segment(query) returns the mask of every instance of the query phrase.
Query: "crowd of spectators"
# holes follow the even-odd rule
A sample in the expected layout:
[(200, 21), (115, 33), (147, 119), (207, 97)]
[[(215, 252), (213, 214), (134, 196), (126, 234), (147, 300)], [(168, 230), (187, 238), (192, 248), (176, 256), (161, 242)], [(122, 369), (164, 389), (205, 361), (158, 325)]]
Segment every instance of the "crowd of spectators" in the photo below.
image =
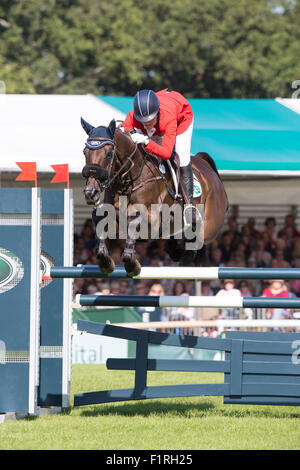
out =
[[(203, 249), (202, 266), (210, 266), (279, 268), (300, 267), (300, 233), (297, 229), (293, 215), (287, 215), (283, 227), (277, 227), (276, 219), (272, 217), (266, 218), (263, 230), (256, 229), (255, 219), (251, 217), (245, 225), (239, 227), (235, 217), (230, 217), (224, 230), (215, 241)], [(189, 280), (140, 280), (74, 279), (74, 294), (90, 294), (94, 293), (120, 295), (195, 295), (197, 290), (195, 281)], [(300, 281), (272, 281), (246, 280), (236, 281), (228, 279), (224, 281), (206, 281), (201, 283), (201, 292), (196, 295), (239, 296), (261, 296), (300, 297)], [(136, 245), (137, 256), (142, 266), (171, 266), (176, 265), (169, 257), (165, 250), (165, 240), (156, 240), (154, 241), (138, 241)], [(96, 244), (91, 220), (87, 220), (80, 234), (75, 235), (74, 246), (74, 264), (97, 264), (95, 249)], [(181, 309), (177, 308), (159, 309), (143, 308), (136, 309), (141, 315), (144, 321), (151, 321), (183, 319), (195, 320), (195, 310), (190, 308)], [(223, 318), (257, 318), (257, 312), (250, 309), (224, 309), (218, 309), (216, 317)], [(267, 319), (276, 319), (297, 317), (297, 312), (284, 309), (268, 309), (264, 314)], [(116, 264), (121, 264), (122, 242), (114, 239), (110, 247), (110, 252)]]

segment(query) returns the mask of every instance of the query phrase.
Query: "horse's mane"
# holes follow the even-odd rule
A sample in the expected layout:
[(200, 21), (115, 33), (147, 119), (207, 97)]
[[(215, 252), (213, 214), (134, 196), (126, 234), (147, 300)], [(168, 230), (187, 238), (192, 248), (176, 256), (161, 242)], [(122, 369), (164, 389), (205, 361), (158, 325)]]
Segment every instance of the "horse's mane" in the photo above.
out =
[(120, 155), (124, 155), (125, 154), (126, 156), (130, 154), (134, 151), (135, 147), (135, 144), (128, 133), (122, 131), (121, 129), (117, 128), (115, 132), (114, 137), (116, 148), (116, 149)]

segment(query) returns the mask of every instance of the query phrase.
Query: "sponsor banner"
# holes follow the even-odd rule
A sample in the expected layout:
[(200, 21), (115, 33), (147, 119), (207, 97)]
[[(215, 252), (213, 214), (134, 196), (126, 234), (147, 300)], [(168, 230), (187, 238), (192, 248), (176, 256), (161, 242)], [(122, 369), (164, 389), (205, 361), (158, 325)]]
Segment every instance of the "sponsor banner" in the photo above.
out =
[(0, 248), (0, 294), (5, 292), (15, 287), (22, 279), (24, 275), (24, 267), (22, 261), (13, 253), (9, 251), (4, 248)]
[(128, 358), (128, 341), (120, 339), (90, 334), (83, 334), (81, 335), (74, 335), (72, 338), (72, 364), (104, 364), (108, 358)]

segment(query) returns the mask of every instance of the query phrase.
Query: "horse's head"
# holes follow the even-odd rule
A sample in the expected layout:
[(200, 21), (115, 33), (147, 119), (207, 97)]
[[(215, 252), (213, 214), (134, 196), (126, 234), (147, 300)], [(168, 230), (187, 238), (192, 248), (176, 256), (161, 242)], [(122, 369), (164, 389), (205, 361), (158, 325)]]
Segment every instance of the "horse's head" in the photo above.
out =
[(86, 185), (84, 191), (86, 202), (90, 205), (97, 205), (100, 201), (100, 196), (107, 186), (109, 175), (109, 170), (112, 164), (114, 147), (114, 135), (116, 128), (116, 124), (115, 119), (111, 121), (108, 127), (101, 126), (97, 127), (94, 127), (81, 118), (81, 124), (88, 136), (84, 150), (84, 154), (86, 158), (86, 164), (82, 171), (82, 175), (86, 180)]

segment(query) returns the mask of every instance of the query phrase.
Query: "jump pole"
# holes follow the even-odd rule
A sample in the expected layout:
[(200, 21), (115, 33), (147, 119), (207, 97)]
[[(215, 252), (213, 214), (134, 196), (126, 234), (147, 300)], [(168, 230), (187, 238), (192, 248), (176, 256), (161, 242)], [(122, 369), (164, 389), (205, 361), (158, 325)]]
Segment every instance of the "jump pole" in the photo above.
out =
[[(169, 267), (163, 266), (161, 267), (142, 267), (139, 275), (132, 278), (135, 279), (172, 279), (207, 280), (237, 279), (258, 280), (270, 280), (274, 279), (295, 280), (300, 279), (300, 268), (246, 268), (212, 267), (183, 267), (173, 266)], [(109, 274), (103, 273), (97, 265), (82, 265), (78, 266), (54, 266), (45, 274), (53, 278), (101, 278), (118, 279), (127, 278), (131, 279), (123, 267), (117, 266), (113, 272)]]
[(75, 303), (82, 306), (120, 306), (143, 307), (200, 307), (223, 308), (286, 308), (291, 309), (300, 308), (300, 298), (280, 298), (258, 297), (236, 297), (229, 299), (223, 297), (213, 296), (141, 296), (127, 295), (129, 296), (107, 295), (84, 295), (78, 294), (75, 298)]

